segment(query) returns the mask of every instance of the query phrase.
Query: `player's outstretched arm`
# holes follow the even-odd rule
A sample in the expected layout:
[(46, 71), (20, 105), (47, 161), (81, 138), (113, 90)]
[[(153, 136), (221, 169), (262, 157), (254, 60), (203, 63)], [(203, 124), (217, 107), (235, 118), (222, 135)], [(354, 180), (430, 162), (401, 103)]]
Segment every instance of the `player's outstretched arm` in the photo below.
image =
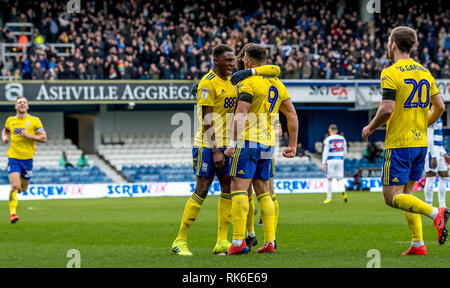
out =
[(370, 125), (365, 126), (362, 131), (362, 137), (365, 142), (368, 142), (368, 138), (376, 129), (380, 127), (388, 121), (392, 114), (394, 110), (395, 106), (395, 101), (393, 100), (382, 100), (381, 104), (376, 114), (376, 115), (369, 124)]
[(445, 104), (440, 94), (441, 93), (439, 93), (435, 95), (430, 97), (430, 101), (432, 105), (428, 116), (428, 126), (429, 126), (435, 123), (442, 115), (445, 110)]
[(214, 110), (213, 106), (201, 106), (202, 108), (203, 127), (206, 135), (206, 140), (212, 148), (213, 158), (214, 165), (218, 168), (222, 168), (225, 164), (225, 158), (223, 153), (219, 149), (215, 137), (215, 131), (212, 119), (213, 117)]
[(275, 77), (279, 76), (281, 70), (280, 70), (279, 66), (273, 65), (262, 65), (264, 66), (259, 66), (254, 68), (250, 68), (242, 70), (236, 72), (231, 76), (230, 80), (233, 85), (237, 85), (240, 81), (242, 81), (247, 78), (254, 75), (258, 75), (271, 76)]
[(279, 76), (281, 71), (279, 66), (273, 65), (263, 65), (254, 68), (257, 75), (272, 76), (278, 77)]
[(280, 111), (286, 116), (287, 120), (289, 135), (289, 145), (283, 152), (283, 157), (291, 158), (295, 156), (296, 152), (297, 143), (298, 137), (298, 120), (297, 113), (294, 107), (290, 98), (288, 98), (282, 102), (280, 107)]

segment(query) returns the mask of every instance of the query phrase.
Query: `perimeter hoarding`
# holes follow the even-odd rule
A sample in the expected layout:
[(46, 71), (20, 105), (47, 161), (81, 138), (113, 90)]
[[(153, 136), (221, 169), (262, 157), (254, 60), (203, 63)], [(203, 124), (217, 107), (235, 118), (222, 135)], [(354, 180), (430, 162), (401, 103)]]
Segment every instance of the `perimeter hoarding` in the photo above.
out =
[[(32, 104), (93, 104), (128, 103), (132, 102), (139, 103), (196, 103), (196, 98), (189, 93), (194, 81), (180, 80), (152, 81), (131, 80), (87, 81), (72, 80), (74, 81), (24, 81), (14, 82), (0, 81), (0, 104), (6, 104), (15, 100), (18, 95), (25, 95)], [(346, 104), (353, 103), (358, 107), (358, 99), (373, 103), (380, 102), (382, 95), (378, 80), (283, 80), (294, 103), (339, 103)], [(445, 102), (450, 102), (450, 79), (436, 80), (436, 84)]]
[[(27, 191), (17, 195), (19, 200), (69, 199), (109, 198), (128, 197), (188, 196), (195, 191), (195, 182), (147, 182), (143, 183), (125, 183), (103, 184), (60, 184), (38, 185), (30, 185)], [(274, 181), (274, 189), (276, 194), (309, 193), (326, 193), (327, 187), (327, 178), (311, 178), (309, 179), (278, 179)], [(361, 184), (361, 189), (369, 190), (372, 192), (381, 192), (382, 186), (381, 178), (377, 177), (367, 177), (362, 179)], [(340, 187), (335, 180), (333, 183), (333, 191), (337, 192), (343, 189), (342, 184), (350, 188), (353, 184), (353, 178), (345, 178)], [(10, 185), (0, 185), (0, 200), (8, 200), (10, 188)], [(218, 182), (214, 182), (211, 186), (209, 191), (209, 195), (220, 195), (220, 186)], [(417, 182), (414, 190), (420, 190), (421, 188)], [(434, 189), (437, 190), (437, 182)]]

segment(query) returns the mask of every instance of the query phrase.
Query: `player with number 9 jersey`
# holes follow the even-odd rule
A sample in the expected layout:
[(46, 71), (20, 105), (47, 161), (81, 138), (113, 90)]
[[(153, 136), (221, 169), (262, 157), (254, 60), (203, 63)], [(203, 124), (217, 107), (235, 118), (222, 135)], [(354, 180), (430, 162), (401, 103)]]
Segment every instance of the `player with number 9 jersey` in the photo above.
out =
[(276, 134), (275, 128), (281, 103), (285, 100), (291, 98), (285, 86), (277, 77), (259, 76), (252, 76), (240, 82), (240, 83), (237, 87), (239, 94), (246, 94), (253, 95), (252, 103), (248, 112), (247, 118), (248, 120), (245, 127), (245, 141), (252, 142), (256, 142), (266, 146), (275, 146)]

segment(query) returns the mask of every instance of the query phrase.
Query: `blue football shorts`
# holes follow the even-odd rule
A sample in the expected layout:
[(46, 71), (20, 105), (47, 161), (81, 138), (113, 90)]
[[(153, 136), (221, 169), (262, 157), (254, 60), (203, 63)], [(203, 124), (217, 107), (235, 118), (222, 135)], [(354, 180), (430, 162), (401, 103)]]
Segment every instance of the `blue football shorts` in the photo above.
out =
[[(192, 150), (193, 156), (193, 167), (195, 175), (203, 177), (214, 178), (215, 175), (220, 178), (228, 173), (230, 161), (229, 157), (225, 156), (225, 166), (221, 169), (217, 169), (214, 164), (213, 157), (212, 149), (205, 147), (198, 147), (194, 146)], [(226, 151), (226, 146), (218, 149), (222, 152)]]
[(419, 181), (422, 175), (425, 163), (425, 159), (427, 152), (427, 147), (414, 147), (410, 148), (400, 148), (386, 149), (383, 164), (382, 182), (384, 186), (405, 185), (410, 180)]
[(233, 177), (246, 178), (252, 178), (262, 180), (269, 180), (274, 174), (273, 159), (273, 155), (275, 148), (274, 146), (266, 146), (259, 143), (240, 140), (237, 144), (235, 151), (234, 157), (231, 161), (230, 170), (229, 175)]
[(32, 171), (33, 165), (33, 159), (27, 159), (23, 160), (12, 158), (8, 158), (8, 174), (15, 173), (20, 173), (21, 177), (26, 180), (30, 180), (31, 178)]

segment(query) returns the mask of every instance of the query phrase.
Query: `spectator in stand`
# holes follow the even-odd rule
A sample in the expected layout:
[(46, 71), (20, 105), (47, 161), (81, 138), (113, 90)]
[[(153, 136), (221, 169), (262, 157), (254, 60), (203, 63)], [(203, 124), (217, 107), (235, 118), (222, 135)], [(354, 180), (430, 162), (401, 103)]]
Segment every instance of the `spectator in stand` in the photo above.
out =
[(33, 70), (32, 68), (32, 80), (40, 80), (44, 79), (44, 76), (45, 74), (42, 68), (41, 67), (40, 62), (35, 62), (35, 66)]
[(308, 155), (307, 156), (306, 151), (302, 145), (303, 144), (299, 142), (297, 145), (296, 154), (296, 156), (301, 157), (299, 158), (306, 157), (308, 158), (309, 161), (311, 159), (310, 155)]
[(289, 145), (289, 133), (286, 131), (284, 131), (281, 138), (281, 146), (286, 147)]
[(153, 63), (150, 65), (150, 69), (149, 76), (150, 74), (150, 79), (155, 80), (156, 80), (160, 79), (161, 73), (161, 72), (157, 67), (155, 63)]
[(69, 161), (67, 155), (65, 151), (63, 151), (59, 163), (60, 166), (65, 168), (69, 167), (73, 167), (73, 166)]
[[(268, 46), (269, 56), (267, 62), (282, 66), (283, 72), (281, 76), (287, 79), (337, 79), (341, 78), (378, 79), (381, 70), (391, 64), (382, 45), (394, 26), (409, 25), (418, 31), (418, 47), (412, 54), (438, 78), (449, 78), (450, 54), (450, 29), (446, 7), (447, 0), (437, 0), (431, 5), (411, 0), (405, 0), (400, 2), (390, 1), (384, 3), (381, 13), (375, 13), (372, 20), (366, 23), (360, 22), (358, 5), (349, 5), (345, 0), (332, 0), (328, 1), (310, 0), (304, 3), (292, 0), (274, 2), (267, 1), (258, 6), (244, 5), (238, 0), (222, 1), (212, 4), (187, 0), (171, 1), (154, 0), (150, 5), (144, 1), (136, 1), (131, 4), (128, 0), (106, 1), (96, 1), (96, 5), (82, 9), (80, 13), (67, 14), (65, 1), (28, 1), (26, 6), (14, 1), (0, 0), (11, 9), (0, 10), (2, 22), (32, 22), (35, 26), (35, 33), (28, 41), (34, 45), (28, 49), (21, 68), (4, 69), (4, 73), (12, 74), (19, 69), (21, 79), (31, 79), (34, 69), (42, 69), (47, 77), (55, 77), (59, 79), (77, 79), (81, 77), (101, 79), (152, 79), (149, 73), (152, 63), (161, 72), (160, 79), (199, 79), (204, 70), (212, 68), (211, 49), (218, 44), (225, 43), (231, 45), (237, 53), (245, 43), (254, 42)], [(52, 58), (47, 43), (75, 43), (75, 54), (68, 57), (57, 57), (54, 51), (56, 73), (48, 73), (51, 68), (42, 62)], [(17, 43), (18, 39), (12, 32), (0, 26), (0, 42)], [(65, 65), (67, 60), (73, 61), (74, 65)], [(39, 68), (34, 64), (41, 61)]]
[(305, 150), (302, 145), (302, 143), (298, 142), (297, 145), (296, 152), (296, 156), (301, 157), (305, 156)]
[(86, 156), (84, 152), (80, 155), (80, 156), (78, 160), (77, 166), (80, 167), (88, 167), (89, 165), (89, 163), (87, 155)]
[(363, 154), (367, 155), (368, 161), (371, 163), (375, 163), (375, 158), (381, 156), (381, 149), (378, 148), (375, 142), (371, 141), (372, 142), (369, 142), (366, 149), (367, 149), (367, 152)]
[(353, 190), (357, 191), (360, 190), (361, 190), (361, 183), (362, 173), (360, 169), (359, 168), (354, 172), (353, 177)]

